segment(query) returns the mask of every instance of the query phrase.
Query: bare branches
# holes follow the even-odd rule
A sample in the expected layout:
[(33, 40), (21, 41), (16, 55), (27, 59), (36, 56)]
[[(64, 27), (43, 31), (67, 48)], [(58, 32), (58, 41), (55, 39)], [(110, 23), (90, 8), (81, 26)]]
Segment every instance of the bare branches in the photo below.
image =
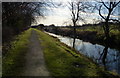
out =
[(99, 14), (104, 20), (105, 18), (101, 13), (102, 4), (99, 8)]
[(104, 0), (101, 0), (101, 3), (108, 9), (110, 8), (102, 1)]
[[(109, 2), (109, 3), (108, 7), (106, 3), (105, 5), (105, 2), (102, 0), (101, 1), (100, 3), (102, 3), (99, 8), (98, 11), (99, 9), (99, 15), (105, 20), (109, 21), (110, 16), (113, 10), (120, 2), (120, 1), (118, 2)], [(108, 14), (107, 17), (106, 17), (101, 14), (102, 8), (102, 6), (106, 8), (108, 10)]]
[(71, 8), (72, 14), (72, 20), (75, 21), (75, 11), (74, 13), (75, 9), (74, 11), (74, 6), (73, 2), (71, 2), (71, 6), (72, 10)]
[(13, 15), (18, 14), (16, 13), (27, 14), (25, 13), (33, 15), (38, 14), (39, 16), (43, 16), (43, 8), (40, 7), (42, 7), (46, 4), (43, 2), (37, 2), (39, 3), (35, 2), (22, 2), (24, 3), (20, 2), (12, 3), (13, 2), (9, 2), (7, 3), (3, 3), (3, 9), (2, 16), (3, 14), (2, 19), (4, 22), (6, 20)]
[(79, 11), (80, 7), (79, 6), (80, 2), (78, 2), (77, 5), (77, 15), (76, 22), (79, 18)]
[[(116, 2), (114, 2), (114, 6), (113, 7), (116, 7), (120, 3), (120, 1), (118, 2), (117, 3)], [(115, 4), (116, 3), (116, 4)]]
[(80, 21), (78, 20), (83, 20), (81, 16), (80, 18), (80, 12), (85, 12), (86, 7), (88, 10), (89, 6), (88, 5), (82, 2), (80, 2), (80, 0), (77, 1), (69, 2), (69, 8), (70, 10), (73, 23), (74, 24), (76, 25), (76, 22)]

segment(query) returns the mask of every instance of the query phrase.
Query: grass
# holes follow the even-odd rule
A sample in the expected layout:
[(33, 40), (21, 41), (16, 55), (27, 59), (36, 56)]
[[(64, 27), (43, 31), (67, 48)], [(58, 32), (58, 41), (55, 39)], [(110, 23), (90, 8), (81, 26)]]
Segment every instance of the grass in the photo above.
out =
[(76, 76), (76, 77), (81, 76), (87, 76), (85, 77), (92, 76), (90, 77), (97, 76), (102, 76), (100, 77), (109, 76), (115, 76), (117, 75), (113, 73), (111, 74), (108, 72), (103, 70), (103, 67), (100, 67), (90, 59), (81, 54), (79, 54), (73, 49), (60, 42), (59, 40), (50, 36), (39, 30), (31, 28), (31, 29), (28, 30), (24, 32), (16, 38), (16, 41), (11, 42), (12, 46), (11, 48), (3, 58), (3, 66), (2, 75), (5, 76), (19, 76), (23, 69), (25, 61), (25, 59), (24, 57), (26, 53), (28, 50), (29, 39), (31, 32), (31, 30), (35, 30), (38, 34), (40, 42), (41, 40), (41, 44), (43, 47), (44, 55), (46, 63), (46, 66), (50, 72), (51, 76), (60, 77), (67, 76), (71, 77)]
[(11, 48), (3, 58), (3, 65), (2, 63), (3, 69), (2, 67), (3, 71), (2, 69), (2, 75), (5, 76), (15, 76), (19, 75), (22, 70), (22, 66), (23, 68), (24, 66), (25, 59), (24, 61), (25, 58), (24, 57), (28, 49), (29, 40), (30, 34), (31, 29), (28, 30), (17, 36), (15, 41), (11, 42), (11, 46), (12, 44)]
[[(97, 27), (91, 26), (89, 26), (83, 29), (77, 29), (77, 31), (97, 31), (98, 35), (101, 34), (103, 35), (104, 33), (103, 27), (101, 26), (95, 26)], [(114, 27), (116, 26), (110, 26), (110, 35), (115, 34), (116, 35), (120, 34), (120, 31), (116, 28)]]
[(100, 77), (109, 76), (113, 76), (113, 75), (105, 71), (104, 71), (102, 67), (100, 67), (92, 61), (86, 57), (80, 54), (75, 53), (75, 51), (67, 47), (57, 39), (54, 38), (48, 35), (43, 32), (36, 29), (32, 29), (34, 30), (39, 34), (39, 38), (43, 47), (45, 60), (46, 60), (46, 64), (49, 71), (50, 71), (51, 75), (56, 77), (63, 76), (67, 76), (71, 77), (76, 76), (76, 77), (81, 76), (93, 76), (91, 77), (96, 76), (102, 76)]

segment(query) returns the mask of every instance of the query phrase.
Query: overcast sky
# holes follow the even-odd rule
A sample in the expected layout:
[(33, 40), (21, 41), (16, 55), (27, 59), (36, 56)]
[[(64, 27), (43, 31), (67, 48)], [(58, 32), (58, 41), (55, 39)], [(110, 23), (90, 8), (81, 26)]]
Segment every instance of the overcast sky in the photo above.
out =
[[(71, 24), (71, 19), (70, 12), (67, 6), (66, 5), (67, 3), (71, 1), (72, 0), (54, 0), (52, 1), (58, 3), (62, 4), (62, 6), (57, 8), (53, 7), (49, 8), (49, 11), (47, 11), (48, 13), (49, 14), (45, 16), (45, 19), (40, 19), (42, 18), (37, 17), (37, 24), (42, 24), (46, 25), (55, 24), (56, 26), (67, 25)], [(86, 21), (86, 23), (93, 23), (99, 18), (99, 14), (97, 12), (95, 13), (82, 13), (84, 12), (81, 13), (82, 17), (87, 18)], [(80, 21), (79, 23), (80, 25), (84, 23)], [(117, 16), (112, 16), (115, 17)]]

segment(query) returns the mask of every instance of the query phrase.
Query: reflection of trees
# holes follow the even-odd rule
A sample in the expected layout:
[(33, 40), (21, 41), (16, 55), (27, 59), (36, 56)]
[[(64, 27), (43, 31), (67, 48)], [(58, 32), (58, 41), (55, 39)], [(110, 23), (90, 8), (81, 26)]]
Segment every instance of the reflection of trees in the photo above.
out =
[(106, 59), (108, 51), (108, 46), (105, 46), (105, 48), (103, 50), (102, 62), (105, 67), (106, 70)]
[[(118, 72), (119, 72), (120, 66), (120, 52), (115, 50), (114, 51), (110, 50), (109, 51), (108, 53), (107, 51), (107, 55), (104, 55), (105, 51), (104, 53), (105, 49), (105, 47), (99, 59), (99, 61), (102, 61), (102, 63), (105, 67), (105, 70), (107, 66), (107, 70), (108, 69), (112, 70), (111, 69), (113, 70), (114, 69)], [(106, 50), (108, 50), (107, 47)], [(105, 58), (105, 56), (106, 56), (106, 57)], [(105, 60), (104, 61), (104, 59), (105, 59)], [(108, 68), (109, 67), (111, 68)]]
[[(111, 68), (116, 70), (116, 72), (120, 72), (119, 68), (120, 69), (120, 52), (117, 51), (112, 52), (112, 54), (109, 54), (109, 58), (107, 58), (107, 62), (106, 63), (108, 64), (108, 67), (110, 67), (110, 70)], [(109, 66), (110, 65), (110, 66)]]

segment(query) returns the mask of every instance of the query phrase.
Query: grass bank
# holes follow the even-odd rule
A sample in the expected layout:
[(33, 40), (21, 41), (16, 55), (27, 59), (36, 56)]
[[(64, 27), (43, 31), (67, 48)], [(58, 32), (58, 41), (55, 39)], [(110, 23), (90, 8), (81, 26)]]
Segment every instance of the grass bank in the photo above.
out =
[(29, 39), (31, 31), (31, 29), (30, 29), (26, 31), (17, 36), (15, 41), (12, 41), (11, 44), (12, 45), (11, 48), (3, 58), (2, 68), (3, 70), (2, 71), (2, 75), (5, 76), (18, 76), (22, 70), (23, 65), (24, 67), (24, 61), (25, 63), (24, 57), (28, 49)]
[(59, 77), (67, 76), (71, 77), (86, 76), (84, 77), (92, 76), (90, 77), (97, 76), (103, 77), (108, 76), (112, 76), (114, 77), (115, 75), (108, 73), (110, 72), (104, 71), (102, 67), (100, 67), (88, 58), (80, 54), (78, 54), (73, 50), (67, 47), (57, 39), (50, 36), (39, 30), (35, 29), (34, 30), (39, 34), (39, 38), (43, 47), (44, 55), (46, 62), (47, 67), (50, 72), (52, 76)]

